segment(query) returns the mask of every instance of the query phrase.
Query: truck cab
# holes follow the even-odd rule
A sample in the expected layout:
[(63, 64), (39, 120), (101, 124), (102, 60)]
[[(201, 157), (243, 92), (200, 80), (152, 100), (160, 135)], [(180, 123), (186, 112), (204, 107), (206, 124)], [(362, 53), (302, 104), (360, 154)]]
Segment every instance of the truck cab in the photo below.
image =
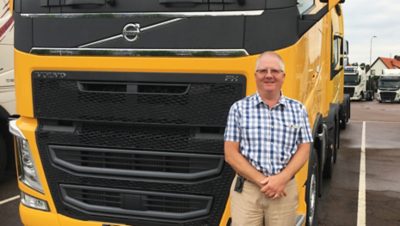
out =
[(353, 100), (367, 100), (369, 101), (373, 99), (373, 91), (370, 77), (369, 76), (365, 71), (363, 67), (356, 65), (352, 65), (354, 66), (346, 66), (344, 70), (344, 79), (345, 77), (344, 86), (344, 91), (345, 93), (350, 95), (350, 99)]
[(339, 0), (319, 1), (269, 0), (62, 0), (14, 0), (16, 89), (18, 119), (10, 121), (10, 129), (15, 136), (18, 171), (21, 194), (20, 216), (24, 225), (140, 225), (223, 226), (230, 225), (229, 192), (236, 172), (224, 161), (224, 130), (229, 109), (234, 102), (256, 92), (254, 69), (258, 57), (263, 51), (274, 50), (285, 60), (285, 84), (282, 91), (286, 96), (303, 102), (307, 109), (315, 143), (311, 147), (309, 162), (295, 175), (299, 193), (296, 225), (316, 225), (317, 202), (323, 177), (330, 178), (340, 141), (339, 124), (343, 129), (350, 115), (349, 99), (343, 95), (343, 15)]
[(383, 74), (379, 80), (378, 81), (378, 87), (377, 98), (380, 103), (385, 102), (400, 102), (400, 69), (384, 69)]

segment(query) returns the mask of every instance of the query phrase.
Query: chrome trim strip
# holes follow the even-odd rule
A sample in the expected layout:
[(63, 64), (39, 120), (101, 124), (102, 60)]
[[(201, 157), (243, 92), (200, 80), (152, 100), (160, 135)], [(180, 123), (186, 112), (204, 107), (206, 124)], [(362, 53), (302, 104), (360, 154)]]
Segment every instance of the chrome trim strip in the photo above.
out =
[[(123, 38), (123, 34), (118, 34), (120, 35), (117, 35), (107, 38), (96, 41), (82, 45), (78, 46), (80, 48), (85, 48), (98, 44), (105, 43), (105, 42), (120, 38)], [(151, 29), (154, 28), (172, 23), (185, 19), (183, 18), (174, 18), (176, 19), (172, 19), (155, 24), (145, 27), (139, 29), (141, 30), (139, 31), (143, 32)]]
[(83, 48), (88, 47), (92, 45), (99, 44), (109, 41), (120, 38), (124, 37), (122, 36), (124, 35), (121, 34), (117, 35), (107, 38), (93, 42), (89, 43), (79, 46), (79, 48)]
[(144, 31), (148, 30), (161, 26), (176, 22), (177, 22), (184, 19), (185, 18), (176, 18), (174, 19), (173, 19), (162, 22), (155, 24), (145, 27), (141, 28), (140, 30), (141, 32)]
[(31, 49), (30, 53), (38, 55), (47, 55), (70, 56), (133, 56), (175, 56), (182, 57), (180, 56), (201, 57), (234, 57), (249, 56), (248, 52), (244, 49), (117, 49), (107, 48), (103, 49), (97, 48), (44, 48), (36, 47)]
[(31, 18), (92, 18), (96, 17), (105, 18), (119, 18), (142, 17), (184, 17), (182, 18), (191, 17), (206, 17), (213, 16), (217, 17), (222, 16), (258, 16), (264, 13), (264, 10), (249, 10), (247, 11), (221, 11), (215, 12), (217, 11), (207, 12), (155, 12), (121, 13), (22, 13), (21, 16)]

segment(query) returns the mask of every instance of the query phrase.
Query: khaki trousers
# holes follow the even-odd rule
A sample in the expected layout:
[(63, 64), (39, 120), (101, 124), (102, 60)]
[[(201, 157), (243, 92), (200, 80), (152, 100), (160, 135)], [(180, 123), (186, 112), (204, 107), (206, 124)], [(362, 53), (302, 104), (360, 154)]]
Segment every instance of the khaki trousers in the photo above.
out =
[(287, 185), (285, 191), (287, 195), (286, 197), (278, 198), (274, 200), (267, 197), (261, 192), (259, 187), (253, 183), (246, 180), (244, 183), (243, 189), (241, 193), (234, 191), (234, 185), (237, 178), (236, 176), (230, 189), (231, 205), (232, 226), (295, 226), (296, 211), (298, 204), (298, 193), (295, 179), (292, 179)]

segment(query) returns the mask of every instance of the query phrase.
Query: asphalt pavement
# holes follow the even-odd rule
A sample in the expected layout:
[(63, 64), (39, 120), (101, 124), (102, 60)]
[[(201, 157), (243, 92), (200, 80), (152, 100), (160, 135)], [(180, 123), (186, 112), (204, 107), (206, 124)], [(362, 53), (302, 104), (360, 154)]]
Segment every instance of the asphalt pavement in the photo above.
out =
[[(318, 225), (323, 226), (400, 226), (400, 125), (400, 104), (381, 104), (375, 101), (373, 102), (351, 102), (351, 119), (346, 130), (342, 130), (341, 139), (341, 146), (338, 153), (337, 163), (335, 164), (334, 173), (331, 180), (325, 181), (323, 187), (324, 191), (319, 203), (319, 208)], [(365, 210), (361, 212), (364, 218), (365, 224), (360, 224), (360, 199), (359, 201), (360, 189), (360, 167), (362, 143), (362, 131), (364, 126), (365, 132), (365, 203)]]

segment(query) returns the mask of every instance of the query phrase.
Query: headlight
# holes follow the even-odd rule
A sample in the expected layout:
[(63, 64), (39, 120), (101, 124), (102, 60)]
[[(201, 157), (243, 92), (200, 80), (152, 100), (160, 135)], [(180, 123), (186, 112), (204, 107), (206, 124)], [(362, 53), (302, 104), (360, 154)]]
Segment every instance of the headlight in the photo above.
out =
[(16, 149), (18, 156), (18, 163), (20, 176), (20, 180), (25, 184), (30, 187), (38, 191), (43, 193), (43, 190), (35, 165), (29, 146), (29, 144), (27, 140), (17, 126), (16, 123), (17, 120), (13, 120), (9, 122), (9, 128), (10, 132), (14, 135), (16, 145)]
[(24, 205), (32, 208), (41, 210), (45, 211), (49, 211), (49, 208), (47, 202), (43, 200), (36, 198), (25, 193), (21, 192), (21, 203), (24, 204)]

